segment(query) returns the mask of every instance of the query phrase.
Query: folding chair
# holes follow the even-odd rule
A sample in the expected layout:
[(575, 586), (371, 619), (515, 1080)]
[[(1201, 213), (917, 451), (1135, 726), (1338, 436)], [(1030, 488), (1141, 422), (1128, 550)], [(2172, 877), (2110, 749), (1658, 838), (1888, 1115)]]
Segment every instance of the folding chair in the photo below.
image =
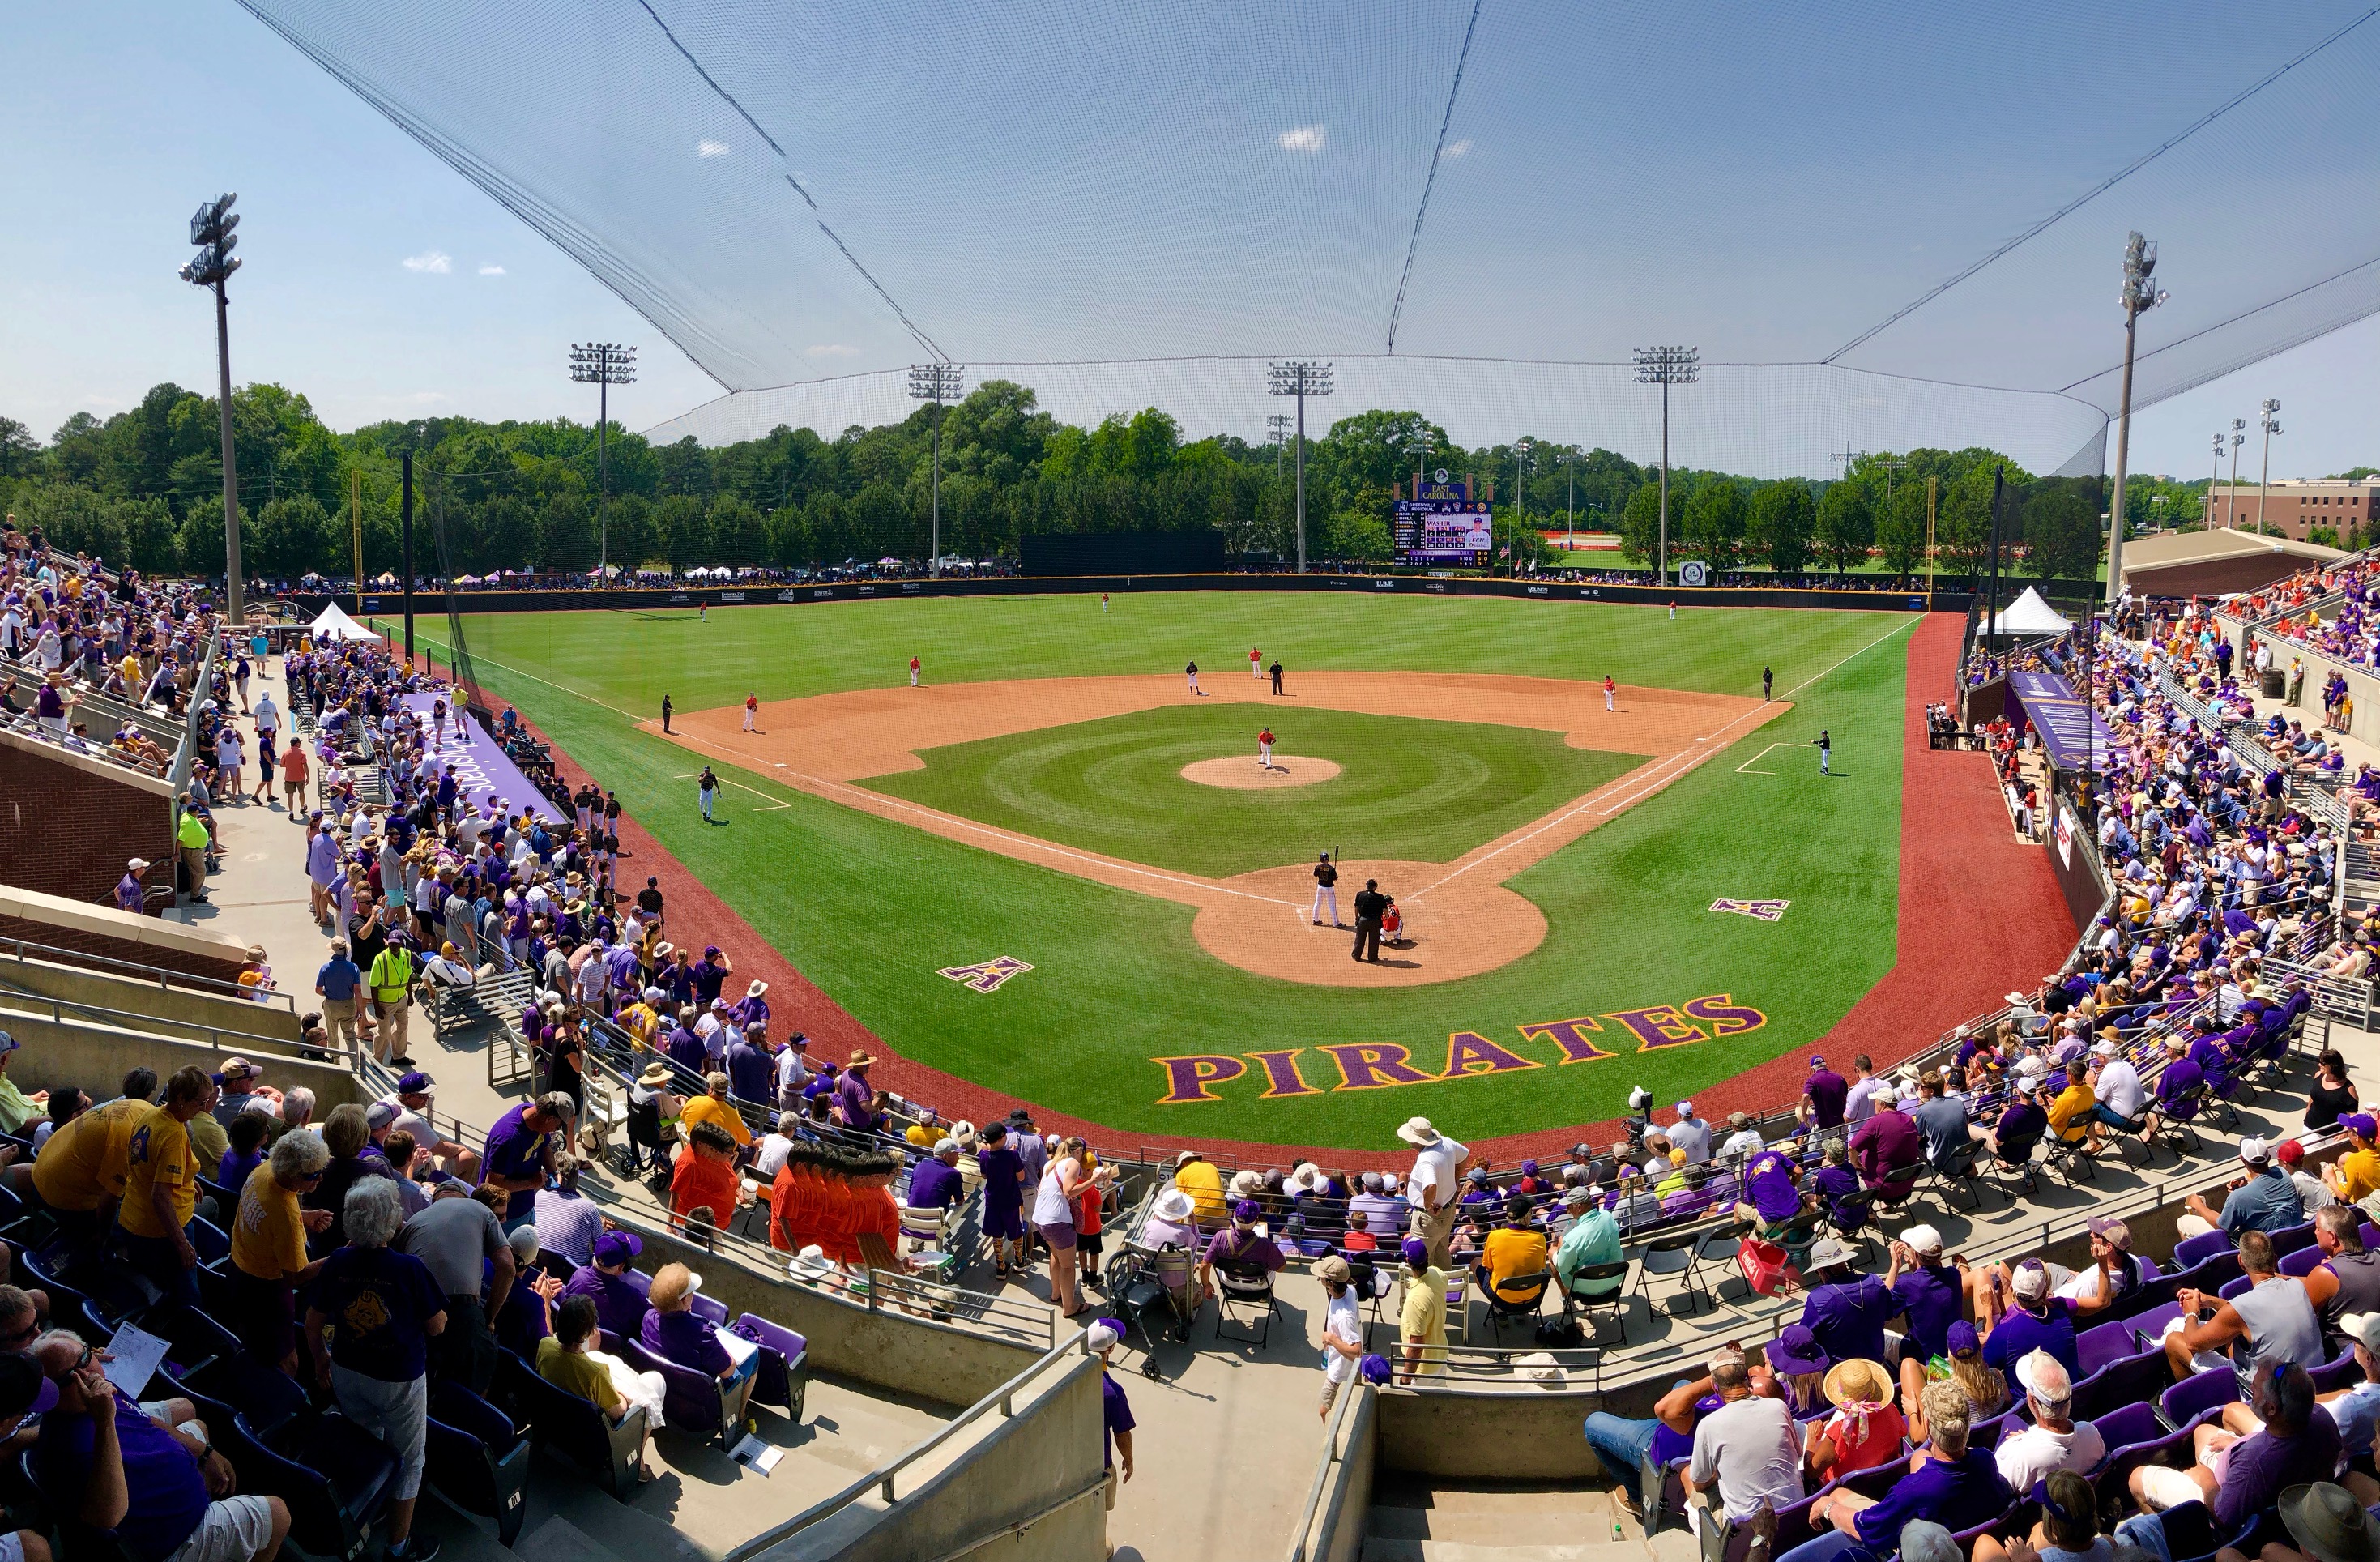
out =
[(1628, 1341), (1627, 1318), (1630, 1304), (1628, 1292), (1621, 1287), (1615, 1285), (1609, 1293), (1589, 1296), (1582, 1287), (1592, 1282), (1623, 1280), (1629, 1268), (1628, 1262), (1622, 1260), (1606, 1263), (1584, 1266), (1575, 1273), (1565, 1294), (1565, 1312), (1583, 1312), (1592, 1324), (1594, 1308), (1610, 1306), (1624, 1345)]
[(1941, 1189), (1946, 1208), (1956, 1208), (1951, 1196), (1956, 1190), (1964, 1187), (1971, 1202), (1964, 1207), (1978, 1212), (1982, 1207), (1985, 1186), (1977, 1165), (1984, 1147), (1972, 1140), (1964, 1145), (1955, 1148), (1938, 1164), (1929, 1159), (1925, 1166), (1931, 1181)]
[(2024, 1193), (2033, 1194), (2038, 1191), (2033, 1163), (2033, 1153), (2041, 1141), (2041, 1134), (2033, 1134), (2012, 1144), (1987, 1146), (2001, 1190), (2012, 1203), (2017, 1202), (2017, 1192), (2010, 1184), (2012, 1178), (2018, 1180)]
[[(1216, 1265), (1218, 1312), (1217, 1341), (1228, 1338), (1263, 1348), (1269, 1339), (1269, 1324), (1278, 1307), (1274, 1286), (1274, 1274), (1262, 1263), (1251, 1261), (1223, 1261)], [(1234, 1306), (1254, 1309), (1263, 1327), (1253, 1335), (1232, 1335), (1225, 1333)]]
[[(1702, 1283), (1699, 1271), (1700, 1249), (1708, 1233), (1697, 1229), (1650, 1239), (1642, 1249), (1637, 1257), (1638, 1277), (1635, 1291), (1647, 1296), (1649, 1309), (1648, 1281), (1651, 1276), (1683, 1275), (1682, 1290), (1689, 1299), (1698, 1296), (1716, 1309), (1716, 1300)], [(1611, 1269), (1613, 1265), (1599, 1265), (1597, 1269)], [(1624, 1273), (1625, 1263), (1617, 1266)]]
[(2209, 1099), (2205, 1087), (2202, 1085), (2191, 1089), (2171, 1102), (2159, 1104), (2154, 1108), (2159, 1120), (2154, 1140), (2171, 1144), (2179, 1157), (2199, 1154), (2203, 1147), (2193, 1124)]
[(1548, 1270), (1530, 1275), (1510, 1276), (1505, 1283), (1506, 1287), (1524, 1289), (1526, 1296), (1518, 1300), (1506, 1298), (1493, 1286), (1482, 1283), (1482, 1298), (1486, 1301), (1492, 1336), (1501, 1344), (1501, 1324), (1512, 1320), (1533, 1320), (1541, 1316), (1544, 1300), (1554, 1277)]

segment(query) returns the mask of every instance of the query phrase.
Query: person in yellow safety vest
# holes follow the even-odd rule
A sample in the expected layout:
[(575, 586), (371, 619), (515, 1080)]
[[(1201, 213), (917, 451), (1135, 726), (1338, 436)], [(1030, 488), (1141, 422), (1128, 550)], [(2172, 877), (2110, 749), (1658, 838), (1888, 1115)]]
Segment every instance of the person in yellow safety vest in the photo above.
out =
[(194, 810), (184, 810), (176, 832), (176, 843), (181, 851), (188, 879), (189, 898), (196, 903), (209, 900), (204, 889), (206, 868), (205, 854), (211, 839), (206, 824)]
[(405, 934), (392, 930), (382, 949), (374, 958), (366, 978), (370, 992), (378, 1027), (372, 1042), (377, 1057), (400, 1067), (410, 1067), (407, 1042), (411, 986), (419, 970)]

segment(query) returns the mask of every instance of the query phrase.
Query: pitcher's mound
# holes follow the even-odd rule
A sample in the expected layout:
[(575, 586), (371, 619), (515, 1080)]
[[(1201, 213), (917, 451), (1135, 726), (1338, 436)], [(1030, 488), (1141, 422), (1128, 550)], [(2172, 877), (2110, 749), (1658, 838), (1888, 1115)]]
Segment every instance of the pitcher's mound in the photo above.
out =
[(1269, 789), (1316, 784), (1340, 775), (1342, 766), (1325, 758), (1276, 754), (1269, 768), (1260, 767), (1253, 754), (1197, 761), (1181, 770), (1182, 776), (1194, 783), (1234, 789)]

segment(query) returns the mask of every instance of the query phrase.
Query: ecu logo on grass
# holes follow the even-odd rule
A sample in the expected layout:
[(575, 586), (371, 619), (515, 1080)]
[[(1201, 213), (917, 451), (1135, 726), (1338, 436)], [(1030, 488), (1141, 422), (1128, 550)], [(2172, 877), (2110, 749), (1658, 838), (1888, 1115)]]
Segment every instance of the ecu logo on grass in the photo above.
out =
[(1744, 1034), (1766, 1026), (1767, 1016), (1720, 993), (1673, 1004), (1518, 1025), (1519, 1045), (1507, 1046), (1470, 1030), (1450, 1033), (1441, 1067), (1433, 1059), (1416, 1060), (1412, 1048), (1393, 1043), (1342, 1043), (1246, 1053), (1175, 1056), (1150, 1060), (1165, 1072), (1167, 1087), (1158, 1105), (1223, 1101), (1216, 1088), (1245, 1078), (1253, 1062), (1266, 1085), (1257, 1100), (1427, 1085), (1605, 1059), (1621, 1054), (1600, 1043), (1633, 1037), (1634, 1053)]

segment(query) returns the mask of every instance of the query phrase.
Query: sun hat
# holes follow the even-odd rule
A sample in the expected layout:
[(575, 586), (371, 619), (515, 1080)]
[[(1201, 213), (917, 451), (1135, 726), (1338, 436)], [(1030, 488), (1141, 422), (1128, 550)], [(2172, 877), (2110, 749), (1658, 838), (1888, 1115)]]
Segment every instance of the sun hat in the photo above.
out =
[(2318, 1562), (2370, 1562), (2380, 1554), (2380, 1530), (2375, 1530), (2372, 1517), (2349, 1490), (2336, 1483), (2325, 1482), (2289, 1487), (2281, 1493), (2275, 1506), (2289, 1533), (2304, 1552)]
[[(960, 1149), (966, 1150), (973, 1148), (977, 1142), (978, 1131), (974, 1124), (967, 1119), (960, 1119), (952, 1126), (950, 1137)], [(796, 1034), (795, 1041), (803, 1040)]]
[(1772, 1371), (1790, 1375), (1827, 1372), (1830, 1361), (1811, 1329), (1800, 1324), (1792, 1324), (1781, 1328), (1776, 1338), (1764, 1348), (1764, 1353)]
[(751, 997), (758, 997), (762, 995), (770, 989), (767, 982), (756, 979), (749, 983), (747, 996)]
[(1852, 1358), (1834, 1364), (1827, 1371), (1821, 1389), (1829, 1402), (1840, 1408), (1847, 1404), (1875, 1405), (1889, 1400), (1893, 1390), (1893, 1380), (1880, 1363), (1863, 1358)]
[(1233, 1174), (1227, 1186), (1227, 1193), (1236, 1201), (1262, 1191), (1264, 1188), (1264, 1174), (1253, 1168), (1243, 1168)]
[(1420, 1147), (1435, 1146), (1441, 1137), (1426, 1117), (1415, 1117), (1410, 1118), (1397, 1129), (1398, 1137), (1406, 1142)]
[(1152, 1205), (1151, 1213), (1153, 1217), (1177, 1226), (1187, 1224), (1195, 1213), (1195, 1204), (1189, 1194), (1181, 1189), (1169, 1187), (1158, 1195)]
[(855, 1071), (864, 1069), (871, 1066), (875, 1060), (868, 1055), (863, 1051), (853, 1053), (847, 1059), (844, 1065), (845, 1071)]
[(1319, 1194), (1328, 1190), (1328, 1178), (1315, 1164), (1308, 1162), (1299, 1164), (1284, 1185), (1292, 1190), (1310, 1194)]
[(1819, 1239), (1809, 1251), (1808, 1267), (1814, 1271), (1852, 1263), (1857, 1256), (1853, 1250), (1840, 1239), (1830, 1237)]

